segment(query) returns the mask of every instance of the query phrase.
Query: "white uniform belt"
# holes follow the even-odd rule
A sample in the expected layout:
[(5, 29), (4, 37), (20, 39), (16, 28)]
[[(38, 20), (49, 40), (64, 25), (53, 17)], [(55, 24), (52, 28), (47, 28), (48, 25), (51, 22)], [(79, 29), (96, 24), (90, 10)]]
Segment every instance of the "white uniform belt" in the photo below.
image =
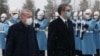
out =
[(86, 33), (93, 33), (93, 31), (86, 31)]
[(44, 31), (46, 30), (39, 29), (39, 31)]
[(81, 29), (75, 29), (77, 31)]
[(36, 28), (38, 29), (35, 30), (40, 31), (47, 31), (45, 30)]
[(0, 33), (5, 33), (5, 31), (0, 31)]

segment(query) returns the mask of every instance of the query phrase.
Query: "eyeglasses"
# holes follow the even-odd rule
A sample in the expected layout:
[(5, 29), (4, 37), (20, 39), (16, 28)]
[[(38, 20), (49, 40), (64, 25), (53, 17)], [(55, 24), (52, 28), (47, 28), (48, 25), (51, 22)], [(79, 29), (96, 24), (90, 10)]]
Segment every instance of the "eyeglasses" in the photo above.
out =
[(90, 13), (86, 13), (86, 15), (90, 15)]
[(17, 14), (18, 13), (13, 13), (13, 15)]
[(72, 10), (65, 10), (63, 11), (68, 11), (68, 12)]
[(4, 18), (6, 17), (2, 17), (0, 18)]

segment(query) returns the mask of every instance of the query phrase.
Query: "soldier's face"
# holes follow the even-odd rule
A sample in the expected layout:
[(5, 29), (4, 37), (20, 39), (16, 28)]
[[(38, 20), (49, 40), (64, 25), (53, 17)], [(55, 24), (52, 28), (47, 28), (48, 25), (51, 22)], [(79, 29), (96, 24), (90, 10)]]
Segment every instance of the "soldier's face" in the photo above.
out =
[(2, 21), (6, 20), (6, 17), (1, 17), (0, 21), (1, 20)]

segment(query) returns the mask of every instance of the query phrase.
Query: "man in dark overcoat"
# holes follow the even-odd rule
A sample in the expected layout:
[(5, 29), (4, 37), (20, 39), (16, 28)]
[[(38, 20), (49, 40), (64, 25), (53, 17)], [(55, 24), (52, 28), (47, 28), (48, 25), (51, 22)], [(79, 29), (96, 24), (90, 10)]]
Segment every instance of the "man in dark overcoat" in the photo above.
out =
[(20, 22), (16, 24), (11, 26), (8, 32), (7, 37), (6, 48), (5, 52), (5, 56), (38, 56), (39, 49), (38, 46), (37, 42), (36, 35), (34, 28), (31, 26), (32, 22), (32, 12), (29, 10), (25, 9), (23, 10), (22, 11), (20, 17)]
[(55, 20), (49, 24), (48, 33), (48, 46), (47, 44), (48, 50), (47, 49), (48, 53), (48, 56), (74, 56), (75, 49), (74, 40), (74, 31), (73, 33), (74, 29), (73, 31), (73, 25), (71, 21), (70, 22), (71, 13), (71, 9), (69, 5), (67, 4), (61, 4), (58, 8), (58, 12), (60, 16)]

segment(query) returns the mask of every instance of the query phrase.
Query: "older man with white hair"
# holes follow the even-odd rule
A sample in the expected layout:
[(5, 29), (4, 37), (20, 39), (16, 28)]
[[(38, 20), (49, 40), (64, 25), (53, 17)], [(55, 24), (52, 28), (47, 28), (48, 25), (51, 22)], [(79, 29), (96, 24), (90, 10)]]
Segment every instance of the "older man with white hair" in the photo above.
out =
[(7, 36), (6, 48), (5, 52), (5, 56), (38, 56), (39, 52), (38, 53), (39, 48), (38, 50), (38, 45), (36, 37), (36, 33), (34, 29), (31, 25), (32, 23), (32, 12), (29, 10), (25, 9), (23, 10), (22, 10), (20, 18), (20, 22), (11, 26), (9, 29)]

